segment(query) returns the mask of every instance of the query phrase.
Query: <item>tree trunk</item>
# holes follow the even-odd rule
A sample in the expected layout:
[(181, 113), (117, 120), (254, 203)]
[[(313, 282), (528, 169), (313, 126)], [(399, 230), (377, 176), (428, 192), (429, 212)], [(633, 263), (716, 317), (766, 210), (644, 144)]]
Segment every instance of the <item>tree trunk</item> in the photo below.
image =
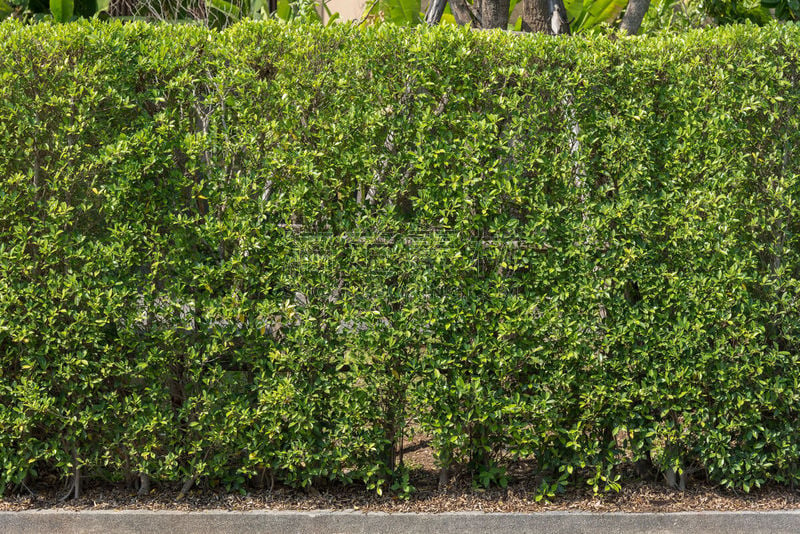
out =
[(177, 497), (178, 502), (179, 501), (183, 500), (191, 489), (195, 482), (197, 478), (197, 474), (196, 473), (185, 480)]
[(524, 0), (523, 7), (522, 26), (522, 30), (526, 32), (533, 32), (554, 35), (569, 34), (570, 30), (565, 8), (562, 0)]
[(485, 29), (499, 28), (504, 30), (508, 28), (510, 0), (483, 0), (481, 8), (481, 17), (482, 27)]
[(462, 25), (471, 24), (471, 28), (478, 29), (483, 27), (480, 18), (479, 14), (474, 7), (467, 4), (466, 0), (450, 0), (451, 11), (457, 24)]
[(550, 23), (550, 15), (549, 0), (524, 0), (523, 7), (522, 30), (526, 32), (531, 32), (551, 34)]
[(74, 475), (74, 499), (80, 499), (82, 495), (82, 488), (83, 484), (80, 467), (79, 466), (75, 468)]
[(148, 474), (141, 472), (143, 473), (139, 473), (139, 483), (138, 496), (145, 496), (149, 495), (151, 486), (150, 482), (150, 478)]
[(643, 19), (650, 5), (650, 0), (629, 0), (629, 2), (622, 20), (620, 27), (621, 30), (631, 35), (637, 34), (640, 28)]
[(448, 0), (431, 0), (425, 15), (425, 22), (429, 25), (433, 26), (439, 23), (443, 14), (447, 1)]
[(456, 23), (459, 25), (471, 24), (471, 28), (478, 29), (483, 27), (480, 19), (479, 3), (470, 5), (464, 0), (450, 0), (450, 8)]

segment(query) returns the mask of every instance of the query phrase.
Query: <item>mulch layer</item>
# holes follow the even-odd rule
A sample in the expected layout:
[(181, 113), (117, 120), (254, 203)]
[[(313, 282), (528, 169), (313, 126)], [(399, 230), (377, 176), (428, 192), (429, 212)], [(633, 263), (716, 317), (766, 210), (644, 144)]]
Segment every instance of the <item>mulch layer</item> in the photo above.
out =
[(300, 490), (276, 485), (273, 489), (252, 490), (244, 494), (216, 490), (199, 485), (183, 499), (177, 500), (180, 484), (155, 485), (149, 496), (141, 497), (124, 485), (89, 481), (80, 499), (64, 500), (64, 492), (55, 479), (42, 481), (21, 494), (0, 497), (0, 511), (16, 511), (42, 509), (79, 510), (95, 510), (108, 509), (197, 511), (208, 510), (250, 511), (255, 510), (345, 510), (434, 513), (462, 511), (507, 512), (579, 511), (592, 512), (760, 511), (800, 509), (800, 490), (784, 486), (770, 485), (745, 493), (726, 490), (702, 480), (690, 480), (686, 491), (670, 490), (657, 476), (647, 482), (637, 478), (623, 479), (621, 491), (596, 494), (588, 487), (573, 487), (546, 502), (536, 502), (534, 498), (539, 481), (525, 472), (524, 465), (510, 472), (510, 482), (507, 488), (479, 489), (466, 478), (455, 473), (447, 489), (438, 489), (438, 475), (430, 450), (422, 444), (404, 457), (411, 470), (411, 482), (417, 490), (406, 500), (385, 493), (381, 496), (360, 486), (331, 484), (323, 487)]

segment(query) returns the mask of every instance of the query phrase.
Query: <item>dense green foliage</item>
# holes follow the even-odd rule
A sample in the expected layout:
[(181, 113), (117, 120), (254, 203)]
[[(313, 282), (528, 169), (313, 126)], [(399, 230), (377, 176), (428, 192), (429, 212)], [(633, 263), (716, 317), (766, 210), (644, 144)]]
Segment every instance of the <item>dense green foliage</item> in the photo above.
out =
[(105, 23), (25, 26), (8, 21), (0, 26), (0, 490), (47, 471), (70, 476), (78, 465), (86, 475), (117, 480), (141, 471), (160, 481), (198, 480), (235, 489), (260, 476), (299, 486), (329, 479), (409, 492), (399, 453), (403, 437), (417, 431), (430, 436), (443, 466), (467, 468), (478, 484), (505, 483), (504, 467), (516, 459), (533, 460), (545, 496), (571, 482), (586, 481), (600, 490), (616, 487), (622, 465), (650, 457), (658, 469), (705, 473), (720, 485), (748, 489), (770, 480), (789, 484), (800, 480), (800, 318), (796, 312), (800, 278), (800, 219), (798, 62), (800, 33), (795, 27), (735, 27), (655, 39), (553, 38), (438, 27), (431, 30), (245, 22), (222, 32), (190, 26)]

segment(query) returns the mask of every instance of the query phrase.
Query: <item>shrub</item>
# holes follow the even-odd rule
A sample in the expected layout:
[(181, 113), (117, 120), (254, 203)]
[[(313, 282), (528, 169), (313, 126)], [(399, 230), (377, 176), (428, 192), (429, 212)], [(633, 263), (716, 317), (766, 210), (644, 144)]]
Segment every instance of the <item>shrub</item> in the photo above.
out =
[(0, 489), (45, 472), (120, 480), (141, 473), (160, 481), (208, 482), (238, 489), (251, 479), (303, 486), (330, 479), (409, 491), (401, 454), (403, 438), (417, 431), (430, 435), (443, 470), (464, 466), (480, 484), (505, 484), (508, 461), (531, 459), (543, 481), (542, 497), (583, 479), (599, 490), (618, 487), (622, 464), (647, 458), (669, 476), (700, 469), (721, 485), (748, 490), (769, 480), (788, 484), (798, 481), (800, 376), (798, 161), (798, 29), (737, 27), (649, 39), (551, 38), (439, 27), (431, 29), (243, 23), (221, 32), (196, 27), (92, 22), (29, 26), (0, 24), (0, 448)]

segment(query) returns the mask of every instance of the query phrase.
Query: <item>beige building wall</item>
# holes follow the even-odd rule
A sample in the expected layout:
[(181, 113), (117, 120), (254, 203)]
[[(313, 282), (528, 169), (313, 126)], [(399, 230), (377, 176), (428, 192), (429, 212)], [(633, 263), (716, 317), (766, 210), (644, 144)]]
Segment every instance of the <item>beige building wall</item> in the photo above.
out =
[[(332, 13), (340, 13), (340, 20), (357, 20), (361, 18), (365, 9), (365, 0), (328, 0), (326, 3), (329, 11)], [(323, 22), (327, 22), (328, 16), (324, 9), (321, 9), (322, 12)]]

